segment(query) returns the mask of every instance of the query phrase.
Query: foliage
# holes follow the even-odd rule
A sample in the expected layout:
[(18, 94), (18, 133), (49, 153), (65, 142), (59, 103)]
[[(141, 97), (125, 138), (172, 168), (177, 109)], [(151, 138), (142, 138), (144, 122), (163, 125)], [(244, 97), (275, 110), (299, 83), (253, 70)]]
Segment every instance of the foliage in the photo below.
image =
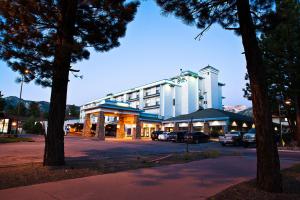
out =
[(79, 118), (79, 114), (80, 114), (78, 109), (79, 108), (74, 105), (74, 104), (72, 105), (71, 105), (68, 107), (66, 115), (69, 117)]
[[(282, 113), (280, 114), (285, 114), (289, 119), (291, 126), (294, 122), (296, 117), (295, 114), (296, 109), (294, 100), (296, 95), (300, 93), (300, 53), (300, 4), (298, 0), (288, 0), (284, 1), (278, 1), (275, 14), (277, 20), (272, 23), (272, 29), (264, 32), (263, 33), (260, 38), (260, 46), (262, 50), (264, 62), (267, 69), (266, 78), (267, 80), (270, 105), (273, 105), (272, 112), (278, 114), (279, 110), (279, 104), (281, 105)], [(246, 82), (246, 87), (243, 89), (245, 98), (251, 99), (251, 91), (250, 84)], [(290, 105), (285, 105), (284, 100), (290, 100)], [(250, 79), (246, 73), (245, 80)]]
[(3, 95), (1, 91), (0, 92), (0, 112), (4, 111), (4, 108), (6, 104), (5, 99), (4, 100)]
[(17, 116), (17, 115), (23, 117), (27, 116), (28, 112), (28, 110), (24, 103), (23, 102), (19, 102), (16, 106), (14, 106), (10, 104), (7, 106), (6, 110), (8, 114), (12, 115)]
[(34, 117), (28, 117), (23, 126), (23, 129), (27, 132), (25, 133), (38, 134), (44, 134), (45, 131), (42, 125), (42, 124), (37, 121), (36, 121)]
[(64, 135), (63, 126), (65, 117), (66, 107), (67, 90), (69, 78), (69, 72), (79, 72), (71, 67), (73, 64), (84, 59), (88, 59), (90, 54), (89, 51), (91, 46), (97, 51), (104, 52), (120, 45), (119, 39), (125, 35), (127, 24), (132, 21), (137, 10), (138, 2), (129, 2), (125, 0), (57, 0), (48, 1), (42, 0), (16, 0), (12, 1), (8, 0), (2, 0), (0, 8), (0, 59), (5, 60), (13, 70), (20, 72), (24, 76), (24, 82), (34, 80), (43, 86), (51, 86), (51, 98), (48, 121), (49, 122), (45, 144), (44, 165), (64, 165)]
[(28, 110), (25, 104), (21, 101), (17, 107), (16, 110), (17, 108), (16, 114), (18, 114), (18, 115), (23, 117), (27, 116), (28, 112)]
[[(8, 63), (8, 64), (14, 71), (18, 71), (24, 75), (25, 82), (35, 79), (36, 83), (46, 86), (51, 86), (53, 69), (59, 36), (61, 33), (62, 20), (65, 13), (62, 13), (62, 1), (26, 0), (5, 0), (1, 1), (0, 14), (0, 58)], [(107, 0), (102, 1), (78, 1), (75, 21), (73, 33), (73, 44), (67, 47), (72, 51), (71, 59), (71, 63), (75, 63), (83, 59), (88, 59), (90, 54), (88, 47), (93, 47), (97, 51), (107, 51), (120, 45), (118, 39), (125, 35), (126, 26), (133, 18), (137, 8), (138, 2), (125, 3), (125, 0), (117, 0), (113, 1)], [(24, 73), (27, 69), (31, 73)]]
[[(201, 37), (205, 31), (206, 31), (215, 23), (220, 25), (224, 28), (230, 30), (234, 30), (238, 34), (240, 34), (239, 25), (239, 21), (237, 15), (237, 1), (235, 0), (219, 1), (221, 0), (202, 0), (198, 1), (192, 0), (183, 1), (179, 0), (156, 0), (159, 6), (163, 7), (163, 14), (167, 15), (169, 14), (173, 14), (177, 17), (183, 20), (183, 22), (189, 25), (196, 25), (198, 29), (202, 29), (202, 32), (195, 38)], [(272, 8), (274, 1), (272, 0), (252, 0), (250, 6), (253, 21), (254, 21), (256, 30), (261, 30), (268, 29), (268, 25), (271, 17), (269, 14), (272, 10)]]
[(10, 137), (0, 137), (0, 143), (7, 143), (22, 142), (35, 142), (30, 138), (26, 138)]
[(31, 102), (29, 106), (28, 113), (28, 115), (33, 117), (35, 118), (39, 118), (41, 116), (41, 112), (40, 109), (39, 104), (35, 102)]

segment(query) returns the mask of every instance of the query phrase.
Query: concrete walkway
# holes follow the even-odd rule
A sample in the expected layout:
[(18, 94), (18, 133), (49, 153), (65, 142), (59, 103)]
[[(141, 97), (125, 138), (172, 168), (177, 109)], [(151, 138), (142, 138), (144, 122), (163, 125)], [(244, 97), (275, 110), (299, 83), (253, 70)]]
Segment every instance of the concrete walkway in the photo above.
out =
[[(0, 190), (0, 198), (5, 200), (18, 199), (27, 200), (38, 199), (48, 200), (57, 199), (80, 199), (114, 200), (116, 199), (121, 200), (125, 199), (132, 200), (141, 199), (145, 200), (160, 199), (184, 200), (197, 199), (204, 199), (217, 193), (232, 185), (246, 180), (255, 177), (256, 171), (256, 159), (252, 157), (221, 157), (216, 159), (209, 159), (183, 164), (179, 164), (124, 172), (94, 176), (48, 183), (10, 189)], [(284, 160), (281, 162), (283, 168), (290, 166), (296, 162), (291, 160)]]

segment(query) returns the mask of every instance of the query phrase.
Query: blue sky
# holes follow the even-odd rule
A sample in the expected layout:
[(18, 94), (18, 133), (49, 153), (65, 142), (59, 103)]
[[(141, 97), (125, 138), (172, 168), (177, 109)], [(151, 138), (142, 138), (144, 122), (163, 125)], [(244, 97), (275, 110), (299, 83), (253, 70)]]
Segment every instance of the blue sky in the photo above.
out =
[[(87, 102), (101, 97), (109, 93), (113, 93), (162, 79), (169, 78), (179, 73), (180, 68), (197, 72), (201, 68), (210, 65), (220, 70), (219, 81), (227, 84), (223, 89), (223, 94), (226, 98), (223, 102), (224, 105), (233, 105), (242, 104), (250, 106), (251, 102), (243, 98), (243, 94), (242, 89), (245, 85), (244, 77), (246, 70), (245, 59), (242, 53), (243, 49), (240, 37), (236, 36), (233, 32), (225, 30), (218, 26), (212, 27), (203, 37), (199, 42), (193, 38), (200, 32), (195, 27), (184, 25), (181, 20), (176, 19), (172, 16), (165, 17), (161, 15), (161, 11), (153, 1), (149, 0), (141, 3), (134, 21), (129, 24), (126, 35), (121, 41), (121, 46), (105, 53), (91, 51), (90, 59), (76, 64), (74, 68), (80, 69), (80, 75), (83, 75), (83, 79), (78, 79), (70, 75), (67, 104), (72, 104), (81, 105)], [(18, 74), (7, 67), (4, 62), (0, 62), (0, 90), (7, 96), (18, 96), (20, 87), (15, 81)], [(24, 85), (23, 96), (24, 99), (49, 101), (50, 97), (50, 89), (39, 86), (32, 83)]]

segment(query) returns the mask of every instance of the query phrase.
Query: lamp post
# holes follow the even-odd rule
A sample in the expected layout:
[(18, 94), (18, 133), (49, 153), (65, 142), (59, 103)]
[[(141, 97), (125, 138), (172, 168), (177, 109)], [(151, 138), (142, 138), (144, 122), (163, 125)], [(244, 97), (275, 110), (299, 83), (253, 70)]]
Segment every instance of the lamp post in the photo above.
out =
[(16, 131), (16, 135), (18, 132), (19, 125), (20, 111), (20, 106), (22, 99), (22, 94), (24, 79), (25, 74), (28, 74), (29, 72), (29, 70), (27, 69), (23, 72), (25, 73), (22, 73), (21, 79), (21, 83), (20, 90), (19, 99), (17, 113), (17, 118)]
[(282, 119), (281, 112), (281, 105), (285, 105), (284, 104), (289, 106), (290, 104), (291, 106), (292, 101), (290, 99), (284, 100), (283, 96), (281, 93), (280, 96), (277, 96), (278, 104), (278, 115), (279, 119), (280, 131), (280, 143), (283, 147), (284, 145), (284, 143), (282, 135), (282, 122), (281, 117)]
[(279, 101), (278, 106), (278, 111), (279, 119), (280, 133), (280, 142), (283, 147), (282, 131), (281, 115), (281, 105)]

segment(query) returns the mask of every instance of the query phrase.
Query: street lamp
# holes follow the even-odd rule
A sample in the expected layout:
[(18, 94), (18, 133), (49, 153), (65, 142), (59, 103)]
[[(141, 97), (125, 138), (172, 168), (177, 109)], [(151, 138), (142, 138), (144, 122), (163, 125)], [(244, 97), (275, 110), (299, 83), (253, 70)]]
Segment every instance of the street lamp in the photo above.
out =
[[(24, 76), (30, 72), (27, 68), (24, 72), (23, 74), (22, 72), (21, 81), (20, 92), (19, 96), (19, 100), (17, 112), (17, 117), (20, 118), (20, 106), (22, 99), (22, 93), (24, 80)], [(17, 119), (16, 130), (16, 134), (18, 133), (19, 123), (19, 119)]]
[(278, 101), (278, 115), (279, 119), (280, 133), (280, 144), (283, 146), (282, 130), (281, 113), (281, 102), (283, 102), (283, 96), (284, 95), (280, 94), (281, 95), (276, 97)]
[(277, 96), (278, 104), (278, 113), (279, 117), (280, 133), (280, 142), (283, 147), (284, 143), (282, 136), (282, 127), (281, 112), (281, 103), (289, 106), (293, 103), (292, 102), (290, 99), (284, 100), (282, 93), (280, 96)]
[(289, 98), (287, 101), (286, 99), (284, 103), (287, 105), (291, 105), (292, 102)]

